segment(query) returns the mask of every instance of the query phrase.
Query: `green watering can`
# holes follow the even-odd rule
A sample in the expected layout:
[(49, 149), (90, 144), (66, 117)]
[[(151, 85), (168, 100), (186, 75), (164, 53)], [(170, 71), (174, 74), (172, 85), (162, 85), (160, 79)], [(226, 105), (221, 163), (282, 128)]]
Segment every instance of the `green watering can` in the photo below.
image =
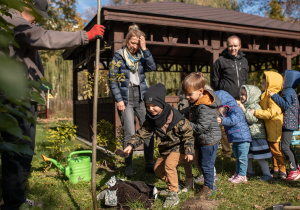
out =
[(44, 161), (49, 161), (55, 164), (69, 179), (71, 183), (77, 183), (80, 181), (90, 181), (91, 179), (91, 168), (90, 157), (88, 156), (82, 156), (73, 158), (70, 156), (77, 154), (88, 153), (92, 153), (92, 151), (90, 150), (83, 150), (81, 151), (75, 151), (69, 154), (67, 158), (67, 167), (63, 167), (59, 162), (51, 158), (47, 158), (46, 156), (42, 155)]

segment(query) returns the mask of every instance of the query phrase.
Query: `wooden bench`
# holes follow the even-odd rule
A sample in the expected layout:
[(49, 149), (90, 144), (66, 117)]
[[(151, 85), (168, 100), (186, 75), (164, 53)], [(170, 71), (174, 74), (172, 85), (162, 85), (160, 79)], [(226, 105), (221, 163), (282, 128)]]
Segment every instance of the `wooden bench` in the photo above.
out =
[(300, 145), (300, 137), (297, 138), (299, 139), (296, 139), (296, 135), (297, 136), (300, 136), (300, 131), (294, 131), (293, 134), (293, 139), (290, 144), (293, 151), (296, 156), (300, 156), (300, 154), (297, 155), (296, 152), (296, 145)]

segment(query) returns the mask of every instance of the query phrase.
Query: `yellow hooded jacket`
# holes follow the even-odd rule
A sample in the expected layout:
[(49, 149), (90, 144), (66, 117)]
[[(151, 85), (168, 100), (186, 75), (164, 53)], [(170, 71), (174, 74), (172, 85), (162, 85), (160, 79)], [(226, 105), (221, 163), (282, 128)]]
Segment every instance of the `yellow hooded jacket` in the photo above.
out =
[(274, 93), (278, 93), (280, 91), (283, 84), (283, 77), (278, 73), (269, 71), (265, 71), (264, 73), (266, 77), (266, 90), (261, 96), (260, 106), (263, 108), (255, 111), (255, 117), (262, 119), (264, 119), (267, 135), (267, 141), (272, 142), (279, 142), (281, 139), (282, 132), (283, 118), (283, 114), (281, 109), (271, 98), (268, 91), (270, 91)]

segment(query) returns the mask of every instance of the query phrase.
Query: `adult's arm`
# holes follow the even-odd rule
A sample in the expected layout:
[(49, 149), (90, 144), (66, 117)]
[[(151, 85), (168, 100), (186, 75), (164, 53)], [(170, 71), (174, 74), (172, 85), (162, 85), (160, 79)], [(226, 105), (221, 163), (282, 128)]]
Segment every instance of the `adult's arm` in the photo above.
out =
[(143, 51), (144, 58), (144, 62), (143, 64), (145, 72), (150, 72), (156, 70), (156, 64), (150, 51), (148, 50), (150, 49), (147, 49)]
[(66, 49), (88, 44), (88, 39), (87, 32), (82, 30), (81, 31), (73, 32), (46, 30), (41, 27), (34, 25), (29, 24), (29, 22), (20, 17), (16, 19), (19, 24), (14, 24), (17, 26), (13, 30), (15, 35), (15, 39), (20, 45), (28, 48), (32, 48), (38, 50), (53, 50)]
[(214, 91), (215, 89), (215, 91), (218, 90), (219, 86), (220, 74), (219, 75), (220, 67), (220, 63), (219, 59), (213, 64), (213, 68), (211, 74), (211, 85)]

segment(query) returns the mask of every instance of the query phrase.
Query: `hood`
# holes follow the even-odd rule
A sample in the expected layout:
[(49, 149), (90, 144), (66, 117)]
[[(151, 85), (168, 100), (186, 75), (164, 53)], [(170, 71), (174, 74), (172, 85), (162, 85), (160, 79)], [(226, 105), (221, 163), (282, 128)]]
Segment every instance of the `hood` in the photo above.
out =
[(255, 103), (259, 103), (261, 94), (262, 94), (261, 90), (256, 86), (250, 85), (243, 85), (240, 87), (244, 87), (246, 91), (247, 95), (247, 101), (243, 104), (246, 105), (250, 105)]
[[(221, 55), (225, 56), (223, 57), (227, 57), (232, 59), (236, 58), (234, 57), (229, 53), (227, 47), (226, 49), (222, 51)], [(245, 55), (240, 49), (238, 52), (237, 58), (239, 59), (245, 56)]]
[(216, 95), (218, 96), (221, 101), (221, 106), (223, 106), (228, 105), (229, 107), (238, 106), (238, 105), (235, 99), (227, 92), (223, 90), (218, 90), (220, 91), (215, 91)]
[(266, 88), (265, 93), (269, 94), (268, 93), (268, 91), (270, 91), (274, 93), (278, 93), (281, 89), (283, 84), (283, 78), (279, 73), (270, 71), (265, 71), (264, 73), (266, 77)]
[(295, 70), (287, 70), (285, 71), (284, 82), (284, 88), (293, 88), (293, 89), (297, 88), (300, 82), (300, 72)]
[(203, 96), (194, 104), (197, 105), (204, 104), (209, 106), (213, 108), (216, 108), (220, 106), (221, 105), (221, 101), (220, 100), (213, 91), (205, 89), (204, 88)]

